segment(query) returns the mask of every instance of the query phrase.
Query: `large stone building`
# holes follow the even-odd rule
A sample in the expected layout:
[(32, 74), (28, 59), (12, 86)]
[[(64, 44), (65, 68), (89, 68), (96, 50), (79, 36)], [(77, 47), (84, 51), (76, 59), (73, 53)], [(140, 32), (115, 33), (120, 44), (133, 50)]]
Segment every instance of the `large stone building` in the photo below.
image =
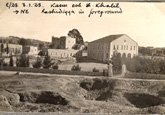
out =
[(88, 44), (88, 58), (94, 59), (102, 62), (106, 62), (109, 61), (114, 53), (119, 53), (122, 55), (120, 56), (130, 57), (137, 56), (138, 54), (138, 46), (137, 42), (136, 42), (127, 35), (123, 34), (118, 34), (120, 35), (110, 35), (97, 40), (93, 41)]
[[(8, 44), (9, 53), (8, 54), (9, 56), (12, 52), (12, 55), (18, 55), (22, 54), (22, 45), (14, 44)], [(3, 43), (0, 43), (0, 49), (1, 54), (6, 55), (7, 55), (7, 50), (6, 52), (7, 48), (7, 44), (5, 42), (3, 45), (3, 54), (1, 51), (2, 51), (1, 48), (1, 44)]]
[(34, 55), (38, 55), (39, 51), (38, 52), (38, 47), (32, 46), (24, 46), (23, 49), (23, 54)]
[(68, 36), (64, 36), (59, 38), (55, 37), (52, 37), (52, 44), (54, 49), (72, 49), (72, 48), (76, 43), (76, 39), (74, 38), (72, 38)]

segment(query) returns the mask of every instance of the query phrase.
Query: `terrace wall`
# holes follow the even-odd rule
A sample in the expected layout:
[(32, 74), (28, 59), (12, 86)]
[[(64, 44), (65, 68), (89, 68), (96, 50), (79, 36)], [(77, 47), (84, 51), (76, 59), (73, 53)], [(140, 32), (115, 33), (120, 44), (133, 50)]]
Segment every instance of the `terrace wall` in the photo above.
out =
[(40, 73), (56, 74), (60, 74), (71, 75), (80, 75), (95, 76), (103, 76), (103, 72), (89, 72), (79, 71), (75, 71), (61, 70), (50, 69), (46, 69), (32, 68), (18, 67), (4, 66), (5, 67), (1, 68), (1, 70), (8, 71), (16, 71), (25, 72)]
[(131, 73), (126, 73), (124, 77), (126, 78), (130, 78), (143, 79), (152, 79), (161, 80), (165, 80), (165, 75), (159, 74), (155, 74), (141, 73), (133, 73), (129, 72)]

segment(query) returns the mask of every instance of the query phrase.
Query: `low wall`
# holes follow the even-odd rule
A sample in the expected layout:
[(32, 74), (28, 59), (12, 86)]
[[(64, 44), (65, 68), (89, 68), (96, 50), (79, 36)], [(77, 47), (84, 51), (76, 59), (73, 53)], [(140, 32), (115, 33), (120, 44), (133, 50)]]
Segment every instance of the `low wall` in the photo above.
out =
[(141, 73), (126, 73), (125, 76), (127, 78), (132, 78), (145, 79), (154, 79), (161, 80), (165, 80), (165, 75), (159, 74), (155, 74)]
[(3, 69), (5, 71), (16, 71), (25, 72), (40, 73), (45, 73), (54, 74), (58, 74), (73, 75), (80, 75), (95, 76), (103, 76), (103, 73), (101, 72), (90, 72), (78, 71), (74, 71), (62, 70), (48, 69), (43, 69), (35, 68), (31, 68), (25, 67), (27, 68), (23, 67), (18, 67), (4, 66)]

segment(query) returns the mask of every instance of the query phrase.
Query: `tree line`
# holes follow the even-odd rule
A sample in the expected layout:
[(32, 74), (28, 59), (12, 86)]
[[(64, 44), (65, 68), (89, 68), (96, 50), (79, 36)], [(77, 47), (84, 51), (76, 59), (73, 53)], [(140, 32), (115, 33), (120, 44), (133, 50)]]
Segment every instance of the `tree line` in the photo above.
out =
[(158, 74), (165, 74), (165, 59), (160, 60), (156, 60), (150, 59), (142, 58), (138, 56), (132, 58), (128, 57), (127, 58), (125, 57), (121, 57), (121, 55), (117, 54), (116, 54), (112, 56), (111, 61), (112, 59), (113, 68), (114, 72), (119, 73), (121, 73), (122, 65), (125, 64), (127, 68), (127, 70), (131, 72), (142, 73)]

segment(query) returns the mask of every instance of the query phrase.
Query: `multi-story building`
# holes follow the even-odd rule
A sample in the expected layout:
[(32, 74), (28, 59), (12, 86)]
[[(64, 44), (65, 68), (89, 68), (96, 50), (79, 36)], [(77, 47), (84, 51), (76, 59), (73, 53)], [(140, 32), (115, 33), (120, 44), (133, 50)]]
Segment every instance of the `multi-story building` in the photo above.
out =
[(39, 53), (38, 48), (39, 47), (31, 46), (24, 46), (23, 49), (23, 54), (33, 55), (37, 55)]
[(138, 54), (138, 46), (137, 42), (136, 42), (127, 35), (123, 34), (118, 34), (120, 35), (110, 35), (97, 40), (93, 41), (88, 44), (88, 58), (94, 59), (102, 62), (106, 62), (109, 61), (114, 53), (118, 53), (122, 55), (120, 56), (130, 57), (137, 56)]
[(14, 44), (9, 44), (3, 43), (3, 52), (1, 52), (2, 51), (1, 48), (2, 43), (0, 43), (0, 51), (2, 55), (3, 54), (6, 55), (7, 53), (7, 44), (8, 46), (8, 52), (9, 50), (8, 55), (12, 53), (12, 55), (18, 55), (22, 54), (22, 45)]
[(75, 38), (72, 38), (68, 36), (63, 36), (59, 38), (55, 37), (52, 37), (52, 44), (54, 49), (72, 49), (72, 48), (76, 43), (76, 42)]

